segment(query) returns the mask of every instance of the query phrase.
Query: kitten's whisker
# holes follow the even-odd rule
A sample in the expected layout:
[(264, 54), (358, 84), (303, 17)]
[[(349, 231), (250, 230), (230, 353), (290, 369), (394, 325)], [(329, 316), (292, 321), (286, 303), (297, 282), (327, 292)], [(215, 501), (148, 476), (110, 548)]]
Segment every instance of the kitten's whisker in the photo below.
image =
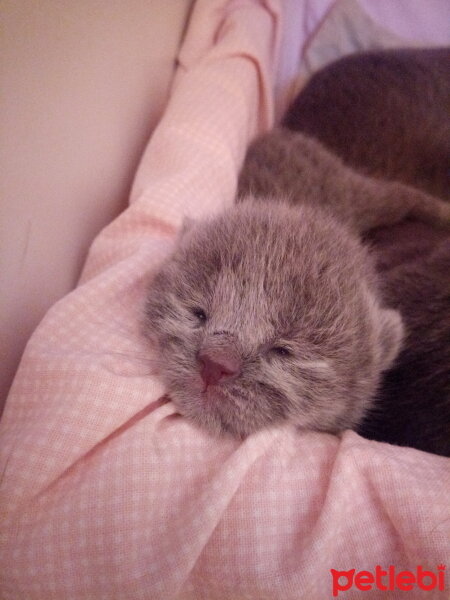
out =
[(329, 373), (334, 371), (333, 367), (329, 363), (328, 361), (324, 360), (314, 360), (310, 361), (299, 361), (298, 364), (302, 369), (312, 370), (317, 371)]

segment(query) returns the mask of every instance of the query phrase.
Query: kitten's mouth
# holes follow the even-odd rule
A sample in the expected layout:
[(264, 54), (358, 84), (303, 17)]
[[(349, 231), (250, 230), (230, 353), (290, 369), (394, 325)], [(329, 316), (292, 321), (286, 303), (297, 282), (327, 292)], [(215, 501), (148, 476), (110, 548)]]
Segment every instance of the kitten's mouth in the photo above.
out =
[(226, 395), (224, 394), (224, 390), (223, 385), (219, 384), (211, 384), (207, 385), (203, 384), (203, 388), (201, 394), (201, 398), (205, 401), (226, 400)]
[(240, 436), (236, 428), (232, 423), (233, 419), (232, 416), (238, 409), (230, 391), (225, 389), (224, 384), (212, 384), (205, 386), (203, 381), (196, 377), (184, 382), (184, 385), (178, 385), (171, 390), (170, 395), (180, 413), (202, 427), (216, 434), (225, 432), (239, 438)]
[(224, 398), (226, 397), (226, 391), (230, 389), (231, 381), (227, 381), (209, 382), (206, 381), (199, 375), (195, 377), (194, 387), (198, 391), (199, 389), (201, 398), (206, 401), (215, 399), (218, 396)]
[(183, 384), (177, 386), (178, 391), (177, 395), (181, 394), (185, 399), (187, 393), (191, 398), (191, 402), (197, 402), (199, 410), (204, 410), (208, 407), (214, 407), (214, 413), (220, 405), (223, 408), (227, 406), (230, 408), (234, 406), (234, 400), (231, 382), (224, 382), (210, 383), (206, 384), (200, 376), (190, 377), (189, 381), (184, 381)]
[(177, 382), (171, 386), (173, 390), (184, 395), (188, 393), (192, 394), (192, 397), (199, 397), (204, 401), (212, 401), (216, 399), (226, 400), (230, 387), (231, 382), (206, 383), (199, 374), (195, 375)]
[[(172, 388), (170, 395), (181, 414), (202, 428), (207, 430), (215, 435), (226, 433), (237, 439), (243, 439), (250, 434), (274, 422), (270, 415), (259, 410), (254, 401), (253, 395), (248, 390), (244, 390), (234, 382), (221, 382), (205, 386), (200, 376), (192, 376), (188, 379), (185, 379)], [(282, 410), (275, 420), (280, 420)]]

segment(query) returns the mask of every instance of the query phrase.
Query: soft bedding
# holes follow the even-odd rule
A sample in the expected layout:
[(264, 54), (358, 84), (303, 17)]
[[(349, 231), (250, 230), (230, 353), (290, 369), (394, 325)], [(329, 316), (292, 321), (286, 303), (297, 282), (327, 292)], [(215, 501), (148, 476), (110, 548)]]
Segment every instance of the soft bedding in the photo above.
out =
[(6, 600), (240, 599), (411, 598), (448, 598), (445, 564), (449, 557), (450, 523), (450, 466), (447, 458), (368, 441), (349, 431), (340, 436), (298, 432), (287, 426), (258, 433), (241, 442), (214, 438), (196, 429), (176, 413), (153, 371), (152, 352), (139, 331), (144, 295), (155, 270), (173, 246), (176, 232), (184, 216), (199, 218), (232, 204), (238, 171), (249, 139), (273, 123), (271, 83), (276, 62), (282, 3), (272, 0), (203, 0), (196, 3), (168, 110), (151, 140), (136, 177), (129, 209), (100, 234), (92, 246), (79, 287), (51, 309), (29, 342), (13, 386), (1, 424), (1, 593)]

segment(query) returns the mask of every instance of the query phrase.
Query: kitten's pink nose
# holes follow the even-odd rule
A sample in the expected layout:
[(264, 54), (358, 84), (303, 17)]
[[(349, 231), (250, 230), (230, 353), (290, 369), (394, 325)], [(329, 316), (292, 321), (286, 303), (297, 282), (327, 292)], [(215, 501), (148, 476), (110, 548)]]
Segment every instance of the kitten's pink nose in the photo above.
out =
[(200, 351), (198, 358), (201, 366), (200, 373), (206, 387), (217, 384), (220, 381), (231, 376), (239, 374), (241, 366), (239, 359), (230, 352), (217, 349), (213, 351)]

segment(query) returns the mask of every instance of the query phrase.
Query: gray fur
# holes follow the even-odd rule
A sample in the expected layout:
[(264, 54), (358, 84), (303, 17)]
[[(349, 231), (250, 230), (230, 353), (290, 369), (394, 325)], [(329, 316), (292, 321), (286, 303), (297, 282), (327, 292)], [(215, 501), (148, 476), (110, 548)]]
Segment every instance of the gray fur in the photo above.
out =
[[(374, 404), (382, 374), (393, 365), (402, 344), (403, 326), (399, 311), (386, 307), (373, 257), (358, 235), (380, 225), (396, 223), (410, 216), (441, 226), (450, 223), (449, 207), (435, 198), (402, 183), (381, 181), (353, 171), (314, 139), (281, 128), (257, 140), (250, 149), (239, 181), (239, 204), (217, 217), (184, 227), (174, 251), (153, 280), (146, 302), (145, 334), (160, 347), (161, 373), (169, 394), (179, 411), (193, 422), (214, 433), (229, 433), (239, 438), (268, 425), (289, 421), (301, 428), (332, 432), (358, 427)], [(211, 385), (206, 385), (201, 376), (203, 355), (235, 366), (230, 375)]]
[(268, 197), (287, 197), (291, 204), (306, 203), (323, 207), (359, 234), (378, 226), (395, 224), (406, 218), (415, 218), (433, 225), (450, 227), (450, 205), (422, 191), (397, 181), (386, 181), (363, 175), (346, 166), (340, 158), (330, 152), (318, 141), (301, 133), (280, 128), (258, 138), (249, 148), (239, 180), (238, 197), (244, 197), (248, 192), (261, 199)]
[(289, 108), (283, 122), (288, 129), (300, 131), (319, 140), (351, 166), (367, 174), (408, 184), (450, 201), (450, 48), (428, 49), (401, 49), (369, 52), (347, 56), (329, 65), (315, 74)]
[[(450, 201), (450, 48), (381, 51), (349, 56), (316, 73), (291, 107), (284, 120), (284, 125), (314, 137), (339, 155), (347, 165), (363, 173), (408, 184)], [(405, 221), (371, 230), (365, 237), (371, 248), (381, 279), (383, 296), (387, 304), (401, 312), (406, 331), (403, 349), (394, 366), (384, 377), (376, 401), (357, 430), (368, 437), (450, 456), (450, 233), (416, 221)]]
[[(213, 432), (228, 432), (241, 437), (265, 426), (288, 420), (303, 428), (335, 432), (358, 425), (377, 388), (381, 372), (389, 367), (398, 353), (403, 330), (399, 313), (382, 307), (370, 256), (356, 236), (329, 214), (318, 207), (304, 205), (293, 208), (282, 202), (260, 203), (247, 199), (242, 204), (207, 222), (193, 224), (182, 236), (174, 253), (151, 284), (146, 310), (148, 335), (154, 338), (161, 350), (162, 375), (172, 399), (182, 414)], [(206, 349), (211, 354), (219, 348), (241, 360), (241, 374), (203, 391), (198, 355)], [(197, 319), (193, 313), (200, 308), (207, 314), (206, 323)], [(273, 348), (286, 348), (291, 355), (281, 357)]]

